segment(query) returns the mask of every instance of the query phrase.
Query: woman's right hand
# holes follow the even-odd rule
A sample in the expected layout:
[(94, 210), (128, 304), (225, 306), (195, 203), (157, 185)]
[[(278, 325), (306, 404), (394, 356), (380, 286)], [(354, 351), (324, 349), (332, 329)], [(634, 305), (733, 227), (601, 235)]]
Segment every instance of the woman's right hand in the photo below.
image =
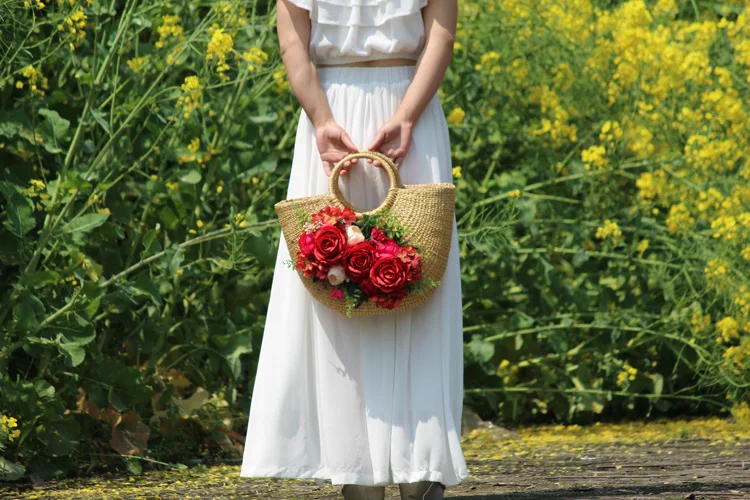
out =
[[(358, 148), (354, 145), (346, 131), (331, 119), (316, 127), (316, 137), (318, 149), (321, 157), (326, 175), (330, 176), (334, 164), (342, 159), (349, 154), (358, 151)], [(352, 161), (346, 161), (343, 165), (340, 174), (345, 175), (351, 166)]]

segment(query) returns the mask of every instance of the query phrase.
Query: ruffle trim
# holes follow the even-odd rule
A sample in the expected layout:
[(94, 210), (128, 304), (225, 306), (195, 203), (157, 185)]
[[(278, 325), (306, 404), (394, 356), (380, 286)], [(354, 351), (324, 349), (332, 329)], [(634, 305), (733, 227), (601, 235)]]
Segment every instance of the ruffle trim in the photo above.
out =
[(385, 0), (354, 0), (350, 2), (346, 0), (293, 0), (302, 3), (308, 2), (313, 4), (310, 13), (310, 18), (319, 24), (343, 26), (380, 26), (395, 18), (403, 17), (419, 13), (421, 9), (427, 5), (428, 0), (405, 0), (401, 1)]

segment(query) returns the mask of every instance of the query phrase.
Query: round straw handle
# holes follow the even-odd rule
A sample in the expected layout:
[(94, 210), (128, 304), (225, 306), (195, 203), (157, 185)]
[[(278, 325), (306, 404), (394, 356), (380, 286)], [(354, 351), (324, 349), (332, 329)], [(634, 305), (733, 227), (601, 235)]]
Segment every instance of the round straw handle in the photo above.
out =
[[(366, 214), (373, 214), (392, 205), (397, 193), (397, 189), (403, 187), (400, 178), (397, 166), (394, 161), (387, 156), (381, 153), (373, 151), (360, 151), (348, 155), (335, 164), (331, 172), (329, 179), (329, 192), (340, 204), (351, 209), (359, 216)], [(388, 174), (390, 182), (390, 187), (385, 199), (380, 206), (373, 210), (369, 211), (362, 211), (346, 200), (343, 195), (339, 187), (338, 181), (340, 172), (345, 162), (361, 158), (365, 158), (379, 161)]]

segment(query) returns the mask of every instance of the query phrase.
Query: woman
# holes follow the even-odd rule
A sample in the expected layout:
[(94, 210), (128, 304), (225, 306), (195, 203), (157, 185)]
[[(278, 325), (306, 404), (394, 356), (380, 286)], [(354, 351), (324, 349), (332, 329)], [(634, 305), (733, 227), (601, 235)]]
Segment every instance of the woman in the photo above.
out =
[[(460, 442), (463, 389), (463, 347), (461, 290), (456, 223), (455, 217), (448, 266), (439, 287), (426, 303), (410, 311), (372, 317), (348, 318), (311, 299), (297, 273), (285, 264), (291, 257), (281, 236), (252, 400), (241, 476), (327, 479), (342, 486), (344, 499), (383, 500), (386, 484), (398, 484), (402, 499), (442, 500), (445, 488), (469, 477)], [(278, 32), (282, 57), (292, 89), (304, 111), (299, 120), (287, 199), (326, 193), (332, 166), (350, 153), (363, 149), (379, 151), (395, 160), (404, 184), (453, 182), (448, 128), (437, 92), (452, 56), (457, 10), (455, 0), (297, 0), (277, 0)], [(339, 181), (343, 195), (360, 210), (372, 210), (383, 202), (389, 186), (388, 175), (378, 162), (345, 162)]]

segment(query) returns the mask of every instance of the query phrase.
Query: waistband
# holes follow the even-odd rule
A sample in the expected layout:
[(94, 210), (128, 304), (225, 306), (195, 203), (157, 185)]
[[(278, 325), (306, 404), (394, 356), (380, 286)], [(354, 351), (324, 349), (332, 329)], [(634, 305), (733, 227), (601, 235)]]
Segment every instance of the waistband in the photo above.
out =
[(409, 83), (413, 76), (416, 68), (413, 64), (404, 66), (360, 67), (335, 66), (337, 67), (321, 67), (317, 69), (321, 85), (327, 85), (339, 83), (360, 84), (380, 84)]

